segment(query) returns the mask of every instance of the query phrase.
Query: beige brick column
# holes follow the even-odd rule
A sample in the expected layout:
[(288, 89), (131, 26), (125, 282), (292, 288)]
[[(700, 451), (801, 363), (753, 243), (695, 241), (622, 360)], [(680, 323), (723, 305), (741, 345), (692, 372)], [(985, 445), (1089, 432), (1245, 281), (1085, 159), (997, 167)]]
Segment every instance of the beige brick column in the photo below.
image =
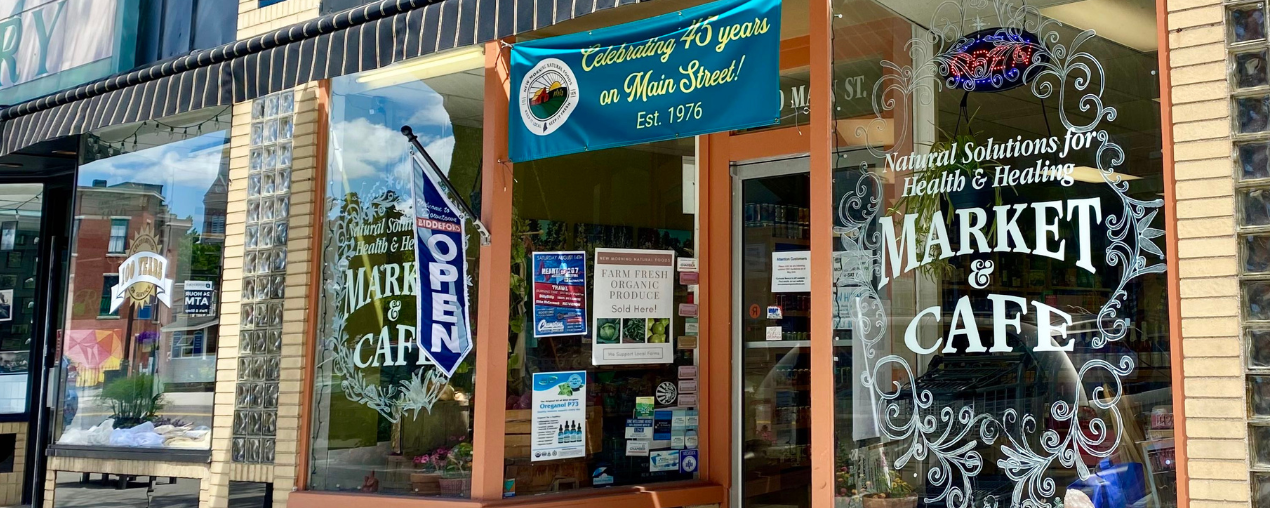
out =
[(220, 322), (211, 457), (207, 478), (203, 482), (200, 503), (202, 508), (227, 506), (234, 406), (241, 315), (244, 245), (251, 107), (250, 103), (234, 104), (230, 143), (229, 183), (223, 267)]
[(319, 116), (318, 87), (315, 82), (296, 88), (296, 108), (290, 215), (290, 229), (282, 343), (276, 455), (272, 471), (274, 487), (274, 507), (283, 508), (291, 491), (297, 486), (297, 477), (300, 472), (298, 452), (300, 441), (309, 437), (299, 435), (300, 420), (309, 416), (301, 413), (305, 391), (303, 384), (308, 367), (304, 362), (306, 355), (314, 345), (311, 341), (316, 323), (308, 323), (309, 309), (317, 305), (318, 288), (310, 288), (310, 278), (318, 260), (311, 248), (314, 235), (321, 231), (313, 222), (315, 208), (319, 202), (315, 181), (316, 174), (320, 170), (318, 148)]
[(1249, 505), (1248, 454), (1237, 265), (1229, 88), (1227, 84), (1224, 8), (1219, 0), (1169, 0), (1167, 19), (1173, 126), (1174, 148), (1176, 187), (1179, 272), (1184, 361), (1179, 367), (1183, 369), (1185, 402), (1174, 409), (1185, 415), (1190, 499), (1190, 507), (1244, 507)]
[(297, 456), (305, 367), (304, 358), (310, 344), (307, 338), (312, 332), (307, 321), (310, 294), (309, 279), (312, 269), (313, 214), (315, 199), (314, 177), (318, 169), (317, 144), (318, 118), (317, 83), (310, 83), (296, 88), (296, 105), (285, 295), (275, 459), (273, 464), (247, 464), (231, 462), (231, 448), (240, 325), (243, 264), (251, 110), (251, 103), (235, 104), (231, 142), (230, 187), (226, 231), (226, 246), (221, 335), (219, 350), (212, 461), (201, 504), (210, 507), (225, 507), (228, 501), (228, 484), (233, 481), (273, 483), (275, 506), (284, 507), (299, 473)]
[[(295, 87), (296, 101), (286, 282), (275, 459), (273, 464), (239, 464), (231, 461), (232, 430), (237, 369), (246, 210), (246, 187), (250, 149), (251, 102), (235, 104), (231, 140), (230, 190), (226, 231), (226, 248), (221, 335), (219, 351), (212, 462), (200, 501), (202, 508), (220, 508), (227, 507), (230, 481), (271, 483), (275, 507), (285, 507), (290, 493), (295, 487), (299, 464), (297, 455), (305, 365), (303, 361), (309, 345), (306, 336), (312, 333), (307, 322), (307, 314), (312, 253), (310, 249), (313, 233), (312, 216), (315, 199), (313, 179), (317, 168), (317, 86), (315, 82)], [(257, 0), (240, 0), (237, 38), (241, 40), (317, 17), (320, 0), (289, 0), (259, 9)]]

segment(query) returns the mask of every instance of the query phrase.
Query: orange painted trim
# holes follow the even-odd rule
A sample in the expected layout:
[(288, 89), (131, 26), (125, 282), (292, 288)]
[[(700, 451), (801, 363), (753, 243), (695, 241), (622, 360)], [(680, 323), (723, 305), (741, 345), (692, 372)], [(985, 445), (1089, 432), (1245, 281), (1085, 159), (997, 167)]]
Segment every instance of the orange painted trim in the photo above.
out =
[(308, 309), (304, 336), (311, 339), (304, 348), (304, 355), (298, 432), (295, 487), (302, 490), (308, 487), (308, 478), (311, 449), (311, 432), (313, 393), (315, 382), (316, 345), (321, 342), (317, 335), (322, 282), (321, 258), (322, 254), (322, 235), (324, 220), (326, 174), (331, 96), (331, 80), (320, 80), (317, 91), (316, 162), (313, 179), (313, 189), (314, 195), (311, 227), (313, 232), (310, 245), (310, 263)]
[(665, 508), (723, 503), (728, 489), (718, 485), (696, 483), (685, 485), (666, 485), (658, 488), (636, 487), (590, 490), (573, 493), (521, 497), (502, 500), (476, 500), (391, 496), (385, 496), (370, 494), (334, 493), (303, 491), (291, 493), (287, 501), (288, 508), (347, 508), (351, 506), (373, 505), (377, 508), (482, 508), (491, 507), (542, 508), (593, 508), (598, 505), (607, 508)]
[(832, 245), (833, 209), (832, 203), (834, 144), (835, 140), (832, 96), (833, 60), (831, 29), (832, 9), (830, 0), (810, 0), (810, 84), (809, 88), (810, 124), (803, 129), (810, 141), (810, 216), (811, 284), (810, 326), (811, 330), (811, 367), (810, 400), (819, 402), (811, 404), (811, 507), (816, 508), (832, 508), (834, 504), (834, 462), (835, 458), (833, 350), (832, 307)]
[(809, 65), (809, 54), (808, 49), (810, 41), (810, 36), (802, 36), (794, 38), (782, 40), (780, 44), (779, 67), (781, 71), (806, 67)]
[(483, 124), (482, 193), (481, 219), (491, 233), (491, 245), (480, 247), (475, 382), (473, 402), (473, 424), (474, 442), (471, 498), (479, 500), (502, 500), (504, 474), (505, 408), (507, 382), (509, 290), (510, 285), (513, 169), (508, 156), (508, 113), (510, 78), (509, 52), (503, 49), (499, 40), (485, 44), (485, 78)]
[(1178, 248), (1176, 183), (1174, 162), (1170, 64), (1167, 23), (1168, 15), (1165, 0), (1156, 0), (1156, 17), (1158, 36), (1158, 57), (1160, 96), (1160, 120), (1162, 139), (1162, 172), (1164, 191), (1164, 203), (1166, 242), (1167, 283), (1173, 408), (1175, 416), (1174, 425), (1177, 507), (1188, 508), (1190, 503), (1185, 404), (1185, 379), (1183, 369), (1184, 352), (1180, 308), (1180, 282)]
[[(810, 152), (811, 147), (812, 129), (807, 125), (792, 127), (732, 135), (727, 137), (727, 158), (732, 161), (743, 161), (776, 157), (785, 155)], [(830, 100), (821, 104), (830, 104)]]
[[(701, 427), (706, 433), (701, 445), (700, 479), (717, 484), (726, 490), (731, 487), (733, 467), (732, 418), (733, 413), (732, 358), (733, 339), (732, 328), (732, 179), (730, 173), (729, 134), (721, 133), (698, 137), (699, 158), (698, 181), (699, 261), (701, 268), (699, 287), (702, 295), (700, 318), (701, 336), (699, 356), (703, 369), (699, 374), (701, 399), (705, 404), (700, 413)], [(728, 507), (725, 499), (721, 508)]]

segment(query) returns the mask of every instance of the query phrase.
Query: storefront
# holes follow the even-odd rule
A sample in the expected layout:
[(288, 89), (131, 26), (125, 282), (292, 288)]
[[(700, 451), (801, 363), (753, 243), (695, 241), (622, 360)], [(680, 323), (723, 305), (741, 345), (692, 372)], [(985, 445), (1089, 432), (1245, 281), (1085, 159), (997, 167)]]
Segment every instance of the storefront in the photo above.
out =
[[(1175, 506), (1219, 496), (1206, 481), (1236, 471), (1223, 487), (1259, 499), (1247, 476), (1247, 420), (1261, 413), (1245, 399), (1239, 337), (1231, 364), (1204, 364), (1227, 322), (1184, 320), (1182, 310), (1240, 304), (1202, 294), (1184, 303), (1179, 251), (1202, 261), (1224, 251), (1177, 239), (1215, 225), (1179, 221), (1172, 105), (1165, 7), (1131, 0), (1061, 2), (848, 0), (669, 0), (580, 4), (382, 1), (324, 17), (289, 0), (273, 6), (244, 2), (237, 43), (4, 109), (0, 162), (51, 148), (75, 154), (54, 209), (66, 226), (47, 278), (67, 281), (61, 293), (16, 278), (10, 295), (0, 268), (0, 335), (6, 297), (16, 320), (48, 299), (48, 355), (39, 357), (49, 409), (37, 432), (47, 443), (43, 501), (56, 503), (82, 472), (129, 479), (190, 478), (198, 505), (222, 506), (241, 488), (262, 483), (272, 506), (657, 506), (816, 507)], [(1185, 407), (1237, 429), (1233, 436), (1197, 426), (1196, 475), (1188, 471)], [(0, 208), (0, 250), (19, 251), (35, 239), (17, 197), (13, 236)], [(250, 24), (290, 8), (306, 22), (278, 32)], [(1240, 406), (1233, 416), (1205, 404), (1210, 398)]]

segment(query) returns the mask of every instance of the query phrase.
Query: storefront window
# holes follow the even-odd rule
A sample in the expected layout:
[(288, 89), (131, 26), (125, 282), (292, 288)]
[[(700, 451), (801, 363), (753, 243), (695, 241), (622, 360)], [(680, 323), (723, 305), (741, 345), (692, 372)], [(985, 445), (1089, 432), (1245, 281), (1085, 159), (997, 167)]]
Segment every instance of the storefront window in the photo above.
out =
[[(420, 352), (419, 343), (435, 347), (438, 337), (416, 330), (420, 274), (415, 260), (414, 209), (411, 186), (421, 175), (400, 128), (407, 125), (455, 186), (457, 197), (470, 203), (480, 195), (484, 75), (481, 49), (468, 48), (374, 71), (332, 80), (328, 165), (324, 198), (321, 296), (313, 421), (314, 439), (311, 467), (311, 489), (405, 495), (466, 497), (470, 491), (475, 353), (470, 351), (450, 376)], [(469, 306), (474, 325), (479, 241), (469, 221), (466, 251)]]
[[(1165, 226), (1155, 30), (1154, 11), (1116, 2), (1078, 2), (1043, 8), (1009, 1), (928, 4), (835, 0), (833, 27), (836, 82), (842, 85), (844, 62), (866, 60), (875, 66), (866, 106), (838, 116), (833, 195), (836, 496), (842, 505), (903, 506), (940, 503), (950, 506), (1177, 506), (1172, 388), (1163, 237)], [(889, 43), (862, 46), (859, 34), (889, 30)]]
[(223, 211), (228, 189), (229, 111), (221, 109), (105, 130), (87, 135), (82, 147), (74, 211), (76, 226), (72, 240), (64, 330), (59, 361), (62, 376), (58, 445), (209, 450), (216, 365), (224, 234), (209, 234), (208, 228)]
[(695, 300), (695, 188), (696, 168), (692, 138), (518, 163), (515, 167), (509, 372), (505, 446), (507, 493), (519, 496), (616, 485), (643, 484), (694, 478), (699, 435), (696, 373), (697, 315)]
[(37, 276), (41, 253), (44, 249), (41, 243), (41, 219), (44, 202), (44, 187), (40, 184), (0, 184), (0, 260), (4, 261), (0, 269), (0, 414), (17, 414), (26, 412), (28, 405), (29, 361), (35, 321), (37, 292), (44, 287), (44, 281)]

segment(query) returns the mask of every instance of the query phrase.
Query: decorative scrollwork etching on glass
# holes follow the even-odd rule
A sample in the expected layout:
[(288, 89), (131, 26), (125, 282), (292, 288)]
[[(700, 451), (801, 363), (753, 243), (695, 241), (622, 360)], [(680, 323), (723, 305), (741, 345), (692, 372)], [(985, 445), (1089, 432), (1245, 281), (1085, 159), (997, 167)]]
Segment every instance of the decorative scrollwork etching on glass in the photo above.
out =
[[(349, 319), (349, 299), (359, 297), (349, 292), (359, 284), (348, 277), (358, 277), (349, 268), (351, 262), (360, 254), (361, 232), (382, 221), (405, 221), (400, 230), (410, 229), (413, 212), (409, 198), (392, 190), (409, 185), (396, 175), (386, 176), (384, 184), (377, 184), (369, 191), (356, 194), (373, 197), (366, 201), (350, 199), (336, 200), (328, 213), (323, 258), (324, 329), (323, 348), (324, 361), (330, 363), (333, 374), (339, 376), (342, 394), (351, 401), (374, 409), (389, 422), (396, 423), (406, 415), (416, 419), (420, 411), (430, 411), (448, 385), (449, 379), (431, 364), (415, 368), (406, 379), (384, 386), (376, 379), (371, 379), (364, 373), (356, 344), (346, 327)], [(400, 305), (388, 302), (384, 318), (396, 325), (400, 315)], [(401, 324), (413, 328), (414, 322)], [(408, 272), (403, 276), (417, 276), (417, 271), (412, 275)], [(369, 354), (362, 350), (361, 358)]]
[[(1013, 483), (1010, 506), (1046, 508), (1062, 504), (1051, 470), (1056, 465), (1075, 470), (1082, 480), (1092, 475), (1086, 461), (1111, 456), (1121, 444), (1124, 416), (1120, 407), (1126, 377), (1134, 374), (1135, 358), (1105, 346), (1124, 338), (1134, 324), (1129, 311), (1129, 285), (1140, 276), (1165, 272), (1164, 252), (1153, 242), (1164, 233), (1152, 225), (1164, 202), (1130, 197), (1128, 184), (1119, 171), (1126, 153), (1109, 135), (1106, 127), (1118, 117), (1116, 108), (1103, 102), (1106, 77), (1102, 63), (1086, 49), (1097, 34), (1087, 29), (1064, 41), (1058, 21), (1044, 17), (1037, 8), (1003, 0), (950, 1), (941, 2), (921, 35), (904, 46), (912, 65), (882, 60), (883, 76), (873, 85), (873, 118), (853, 131), (875, 157), (896, 156), (900, 149), (913, 143), (911, 126), (904, 123), (901, 108), (932, 105), (936, 94), (946, 90), (977, 91), (1024, 87), (1040, 101), (1054, 98), (1062, 128), (1071, 133), (1089, 134), (1099, 175), (1114, 195), (1116, 204), (1105, 215), (1107, 242), (1104, 267), (1118, 271), (1119, 279), (1096, 315), (1096, 332), (1072, 339), (1113, 359), (1085, 356), (1075, 366), (1076, 376), (1063, 399), (1048, 402), (1048, 415), (1031, 414), (1012, 408), (990, 413), (971, 406), (940, 407), (931, 391), (919, 385), (915, 368), (901, 355), (879, 355), (878, 343), (888, 336), (888, 311), (880, 290), (885, 280), (884, 239), (877, 222), (881, 215), (893, 212), (882, 207), (884, 179), (864, 166), (847, 172), (859, 180), (839, 199), (834, 233), (842, 250), (869, 253), (872, 257), (872, 277), (853, 301), (854, 332), (861, 340), (869, 367), (858, 376), (877, 401), (877, 419), (885, 440), (902, 443), (892, 463), (897, 470), (914, 461), (923, 467), (927, 486), (924, 502), (960, 507), (998, 505), (996, 496), (975, 492), (974, 479), (984, 468), (980, 446), (1000, 446), (1001, 456), (995, 463)], [(1017, 67), (977, 66), (956, 50), (979, 43), (990, 58), (1028, 63)], [(980, 14), (989, 9), (1001, 26), (984, 31)], [(974, 275), (991, 276), (991, 265), (978, 264), (970, 285), (981, 289), (987, 282), (974, 283)], [(967, 19), (976, 20), (974, 33), (964, 31)], [(903, 372), (902, 381), (890, 381), (892, 372)], [(1044, 427), (1042, 419), (1065, 425)], [(1092, 408), (1096, 417), (1079, 411), (1084, 407)]]

